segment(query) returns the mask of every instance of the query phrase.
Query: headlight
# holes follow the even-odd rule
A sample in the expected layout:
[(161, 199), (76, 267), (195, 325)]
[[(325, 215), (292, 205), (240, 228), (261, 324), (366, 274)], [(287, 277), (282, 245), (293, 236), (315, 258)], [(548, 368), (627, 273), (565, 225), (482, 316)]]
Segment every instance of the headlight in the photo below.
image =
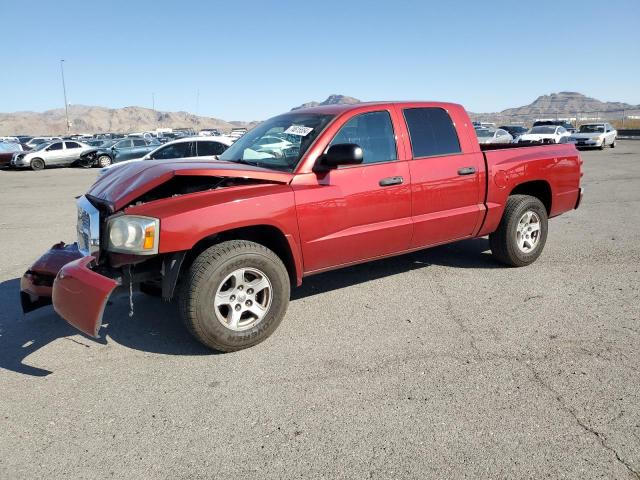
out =
[(108, 237), (108, 250), (113, 252), (128, 253), (142, 255), (150, 255), (158, 253), (159, 234), (159, 220), (155, 218), (138, 216), (122, 215), (109, 220), (107, 229)]

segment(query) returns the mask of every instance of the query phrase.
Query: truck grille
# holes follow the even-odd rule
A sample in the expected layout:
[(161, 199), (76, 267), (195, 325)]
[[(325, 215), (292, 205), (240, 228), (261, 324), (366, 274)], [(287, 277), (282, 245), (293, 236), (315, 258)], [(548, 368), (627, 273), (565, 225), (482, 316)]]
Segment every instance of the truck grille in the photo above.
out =
[(95, 254), (99, 251), (100, 241), (99, 228), (100, 220), (99, 211), (83, 196), (77, 200), (77, 238), (78, 248), (81, 253), (86, 256)]

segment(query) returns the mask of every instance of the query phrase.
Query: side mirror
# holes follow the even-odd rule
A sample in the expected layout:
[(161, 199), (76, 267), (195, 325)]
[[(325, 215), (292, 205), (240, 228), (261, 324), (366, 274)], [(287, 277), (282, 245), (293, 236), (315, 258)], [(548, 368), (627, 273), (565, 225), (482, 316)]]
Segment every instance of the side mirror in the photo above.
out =
[(358, 144), (337, 144), (331, 146), (328, 150), (326, 154), (321, 157), (314, 170), (321, 172), (331, 170), (343, 165), (355, 165), (363, 163), (363, 150)]

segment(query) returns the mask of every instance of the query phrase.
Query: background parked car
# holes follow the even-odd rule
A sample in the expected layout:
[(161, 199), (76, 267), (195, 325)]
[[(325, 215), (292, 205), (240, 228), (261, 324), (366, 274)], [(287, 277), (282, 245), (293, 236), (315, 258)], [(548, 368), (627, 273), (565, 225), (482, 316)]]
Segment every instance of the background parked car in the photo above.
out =
[(48, 143), (54, 141), (60, 141), (63, 139), (59, 137), (34, 137), (27, 141), (27, 145), (31, 148), (34, 148), (41, 144)]
[(501, 129), (497, 129), (477, 128), (476, 132), (479, 144), (495, 144), (512, 143), (513, 137), (505, 130)]
[(533, 127), (542, 126), (561, 126), (566, 129), (570, 133), (576, 132), (576, 128), (569, 122), (565, 120), (537, 120), (533, 123)]
[(80, 142), (68, 140), (48, 143), (42, 143), (32, 151), (19, 153), (15, 153), (11, 161), (11, 166), (18, 168), (22, 168), (29, 167), (33, 170), (41, 170), (48, 166), (69, 166), (74, 164), (80, 160), (81, 155), (92, 147)]
[(569, 141), (575, 143), (577, 147), (595, 147), (603, 149), (608, 145), (614, 149), (616, 145), (617, 131), (613, 126), (608, 123), (593, 123), (581, 125), (577, 133), (572, 134), (569, 139)]
[(217, 155), (222, 154), (228, 147), (232, 145), (233, 141), (226, 137), (219, 136), (217, 137), (197, 137), (181, 139), (176, 140), (163, 145), (150, 152), (141, 158), (115, 163), (107, 167), (101, 169), (99, 175), (102, 175), (110, 170), (133, 162), (149, 160), (167, 160), (180, 158), (203, 157), (208, 157), (212, 159)]
[(10, 166), (10, 163), (15, 153), (21, 152), (25, 151), (23, 147), (20, 143), (10, 142), (0, 142), (0, 168), (4, 168)]
[(527, 133), (518, 137), (518, 143), (567, 143), (570, 133), (562, 126), (547, 125), (545, 126), (535, 126)]
[(82, 154), (81, 159), (82, 163), (86, 166), (94, 166), (105, 167), (118, 162), (131, 159), (140, 158), (160, 145), (156, 139), (148, 140), (141, 138), (129, 137), (121, 139), (105, 141), (103, 144), (96, 148), (92, 148)]
[(505, 130), (515, 139), (516, 141), (519, 136), (524, 134), (528, 132), (527, 128), (521, 125), (504, 125), (506, 126), (501, 126), (498, 128)]

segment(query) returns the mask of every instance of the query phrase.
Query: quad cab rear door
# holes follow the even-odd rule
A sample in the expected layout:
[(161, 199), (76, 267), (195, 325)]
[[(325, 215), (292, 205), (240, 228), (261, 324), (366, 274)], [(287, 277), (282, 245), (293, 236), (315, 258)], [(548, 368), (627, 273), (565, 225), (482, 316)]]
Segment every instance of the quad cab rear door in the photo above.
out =
[(471, 138), (472, 125), (462, 107), (450, 104), (439, 106), (409, 105), (397, 105), (399, 116), (403, 119), (401, 126), (407, 152), (411, 181), (413, 235), (410, 245), (412, 249), (445, 243), (456, 240), (472, 237), (480, 227), (484, 215), (485, 179), (485, 162), (475, 137)]

